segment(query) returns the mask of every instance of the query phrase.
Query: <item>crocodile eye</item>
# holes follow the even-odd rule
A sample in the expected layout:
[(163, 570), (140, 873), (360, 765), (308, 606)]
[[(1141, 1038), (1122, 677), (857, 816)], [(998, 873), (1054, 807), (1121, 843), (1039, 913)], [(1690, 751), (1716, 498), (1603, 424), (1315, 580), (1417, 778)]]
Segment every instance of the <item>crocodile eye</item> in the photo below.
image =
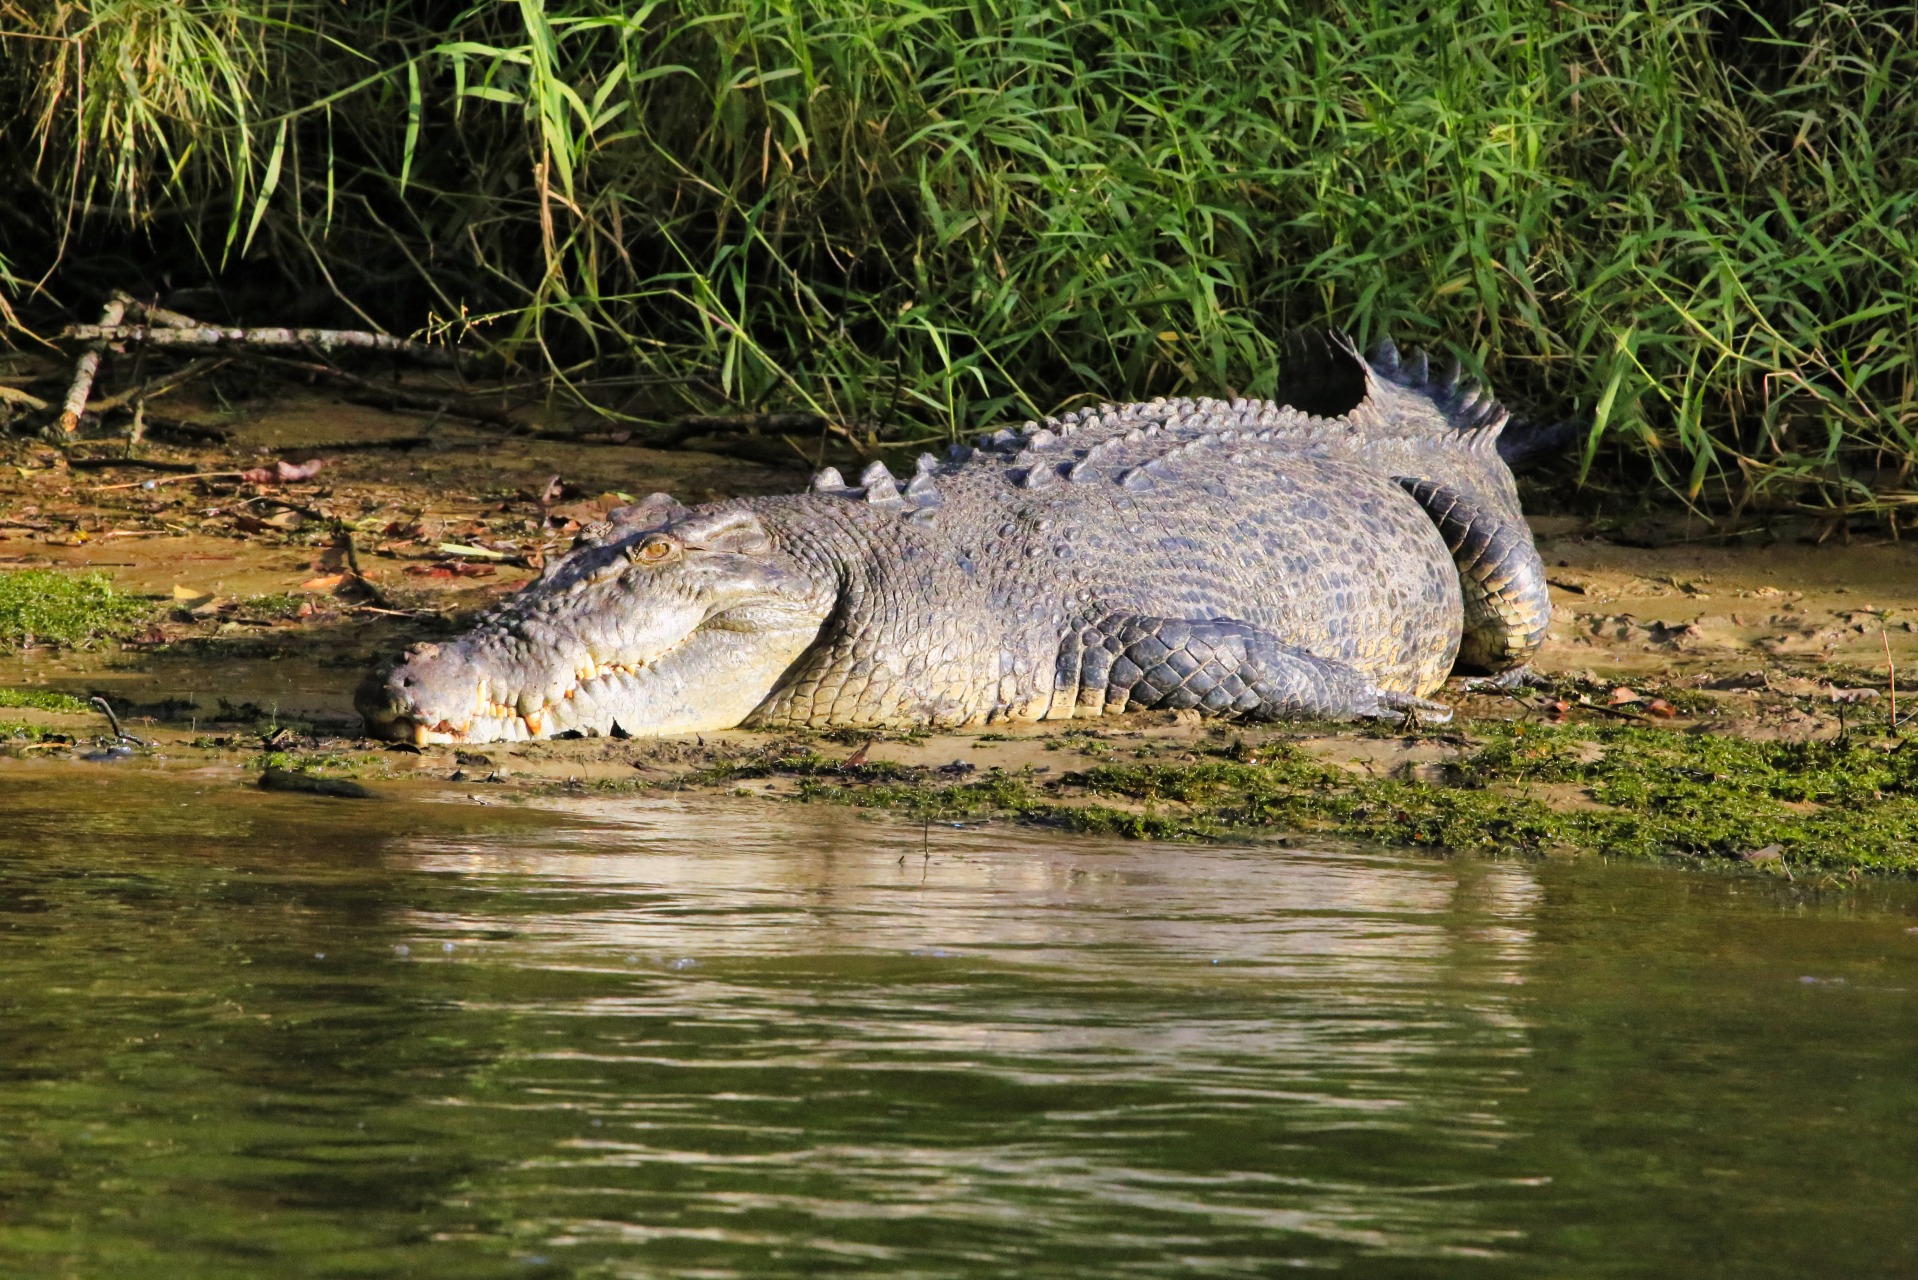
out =
[(672, 557), (676, 551), (676, 545), (672, 539), (658, 534), (645, 538), (635, 546), (628, 547), (626, 552), (628, 559), (637, 564), (656, 565), (664, 562)]

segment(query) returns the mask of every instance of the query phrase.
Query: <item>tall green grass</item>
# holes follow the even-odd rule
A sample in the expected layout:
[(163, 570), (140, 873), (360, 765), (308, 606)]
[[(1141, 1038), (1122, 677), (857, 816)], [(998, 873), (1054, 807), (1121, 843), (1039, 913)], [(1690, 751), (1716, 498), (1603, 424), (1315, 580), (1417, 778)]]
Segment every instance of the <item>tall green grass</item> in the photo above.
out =
[[(331, 284), (365, 315), (474, 334), (564, 382), (613, 369), (657, 379), (703, 404), (815, 409), (841, 420), (936, 436), (1089, 398), (1272, 390), (1282, 333), (1315, 322), (1425, 343), (1487, 374), (1506, 397), (1591, 420), (1588, 462), (1647, 461), (1677, 492), (1711, 504), (1764, 500), (1833, 509), (1918, 503), (1918, 324), (1918, 8), (1866, 0), (1800, 5), (1771, 0), (1440, 0), (1414, 7), (1373, 0), (954, 0), (656, 0), (427, 6), (106, 0), (14, 8), (6, 25), (46, 38), (8, 38), (0, 81), (19, 152), (65, 223), (67, 260), (114, 226), (185, 229), (213, 272), (262, 258)], [(9, 253), (24, 276), (62, 246), (52, 239)]]

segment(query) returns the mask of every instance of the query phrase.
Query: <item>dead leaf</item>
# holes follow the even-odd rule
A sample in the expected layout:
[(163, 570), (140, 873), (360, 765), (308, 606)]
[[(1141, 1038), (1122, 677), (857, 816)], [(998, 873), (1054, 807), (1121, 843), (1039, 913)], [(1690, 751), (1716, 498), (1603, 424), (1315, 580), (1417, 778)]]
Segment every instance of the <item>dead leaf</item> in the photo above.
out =
[(1671, 718), (1677, 715), (1675, 707), (1667, 701), (1661, 698), (1654, 698), (1645, 704), (1645, 709), (1652, 714), (1662, 717)]
[(270, 467), (261, 467), (244, 471), (241, 476), (244, 481), (256, 484), (291, 483), (311, 479), (325, 467), (325, 460), (316, 458), (297, 464), (289, 463), (283, 460), (277, 461)]
[(1563, 700), (1556, 700), (1547, 705), (1554, 722), (1563, 722), (1568, 719), (1572, 707), (1570, 703)]
[(438, 544), (437, 550), (444, 554), (468, 556), (491, 560), (503, 560), (509, 558), (509, 553), (499, 551), (484, 547), (468, 544), (446, 542)]
[(1613, 689), (1608, 697), (1609, 704), (1615, 706), (1629, 704), (1641, 701), (1641, 696), (1635, 691), (1627, 687), (1620, 686)]
[(212, 598), (212, 593), (191, 588), (176, 583), (172, 589), (172, 598), (176, 604), (189, 608), (203, 603)]
[(330, 592), (339, 588), (351, 575), (344, 573), (336, 573), (313, 578), (300, 584), (300, 589), (309, 592)]

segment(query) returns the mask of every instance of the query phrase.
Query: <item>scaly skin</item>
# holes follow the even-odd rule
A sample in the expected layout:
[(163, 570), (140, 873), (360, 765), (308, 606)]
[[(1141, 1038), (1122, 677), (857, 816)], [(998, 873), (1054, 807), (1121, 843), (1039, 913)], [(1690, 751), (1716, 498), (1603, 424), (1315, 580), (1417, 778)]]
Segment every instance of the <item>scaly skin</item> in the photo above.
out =
[(660, 494), (592, 529), (535, 584), (451, 643), (423, 648), (363, 688), (359, 704), (373, 732), (417, 742), (517, 739), (571, 732), (658, 735), (751, 724), (771, 726), (959, 726), (1175, 706), (1261, 718), (1387, 716), (1415, 708), (1442, 719), (1445, 709), (1423, 700), (1460, 661), (1486, 671), (1513, 667), (1537, 647), (1550, 616), (1541, 567), (1495, 444), (1505, 414), (1473, 389), (1433, 383), (1387, 347), (1367, 362), (1336, 338), (1306, 343), (1284, 405), (1270, 402), (1159, 401), (1083, 413), (999, 435), (942, 463), (927, 455), (904, 488), (875, 463), (854, 487), (828, 470), (805, 495), (737, 500), (687, 510)]

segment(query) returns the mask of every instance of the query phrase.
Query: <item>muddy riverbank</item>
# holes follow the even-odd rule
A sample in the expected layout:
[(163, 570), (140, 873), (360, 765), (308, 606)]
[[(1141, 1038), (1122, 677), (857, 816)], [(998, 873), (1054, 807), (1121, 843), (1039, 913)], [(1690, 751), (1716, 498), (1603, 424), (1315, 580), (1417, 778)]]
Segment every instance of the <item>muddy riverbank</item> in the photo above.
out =
[[(1673, 523), (1608, 527), (1564, 515), (1534, 521), (1552, 575), (1557, 619), (1537, 667), (1551, 686), (1514, 694), (1444, 691), (1459, 716), (1446, 726), (1237, 726), (1166, 714), (951, 734), (778, 736), (734, 731), (688, 742), (582, 741), (416, 752), (358, 739), (350, 693), (375, 655), (454, 629), (464, 615), (518, 586), (602, 509), (661, 488), (687, 500), (794, 489), (822, 455), (819, 440), (768, 435), (654, 450), (605, 434), (577, 441), (518, 435), (285, 392), (230, 424), (221, 444), (90, 442), (67, 451), (25, 441), (9, 445), (0, 490), (0, 571), (97, 572), (144, 611), (121, 635), (78, 645), (35, 644), (0, 654), (6, 738), (0, 785), (22, 783), (57, 762), (206, 772), (248, 785), (266, 765), (357, 779), (373, 789), (454, 783), (483, 803), (509, 803), (543, 789), (702, 790), (883, 805), (947, 823), (1016, 818), (1158, 837), (1260, 836), (1324, 830), (1391, 844), (1679, 857), (1793, 873), (1918, 868), (1918, 754), (1894, 720), (1895, 672), (1918, 672), (1918, 549), (1792, 527), (1727, 543)], [(145, 746), (105, 752), (93, 696), (106, 697)]]

